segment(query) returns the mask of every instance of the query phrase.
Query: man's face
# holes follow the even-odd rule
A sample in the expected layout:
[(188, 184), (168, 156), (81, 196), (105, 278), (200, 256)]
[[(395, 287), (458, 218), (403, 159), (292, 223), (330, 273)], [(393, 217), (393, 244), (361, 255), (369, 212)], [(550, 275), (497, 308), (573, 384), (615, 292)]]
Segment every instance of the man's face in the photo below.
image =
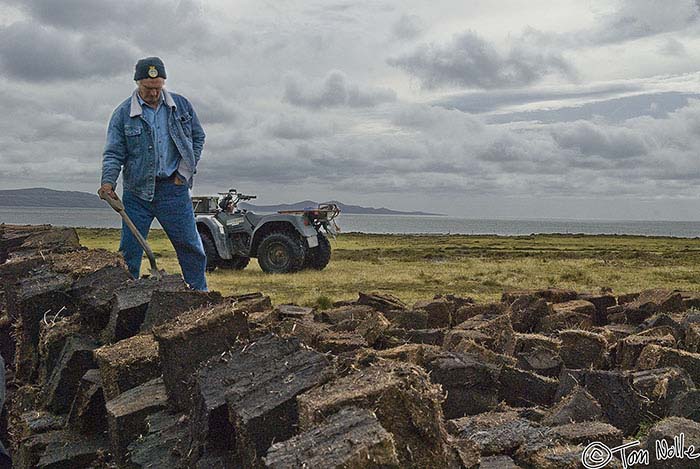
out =
[(160, 98), (160, 94), (165, 82), (164, 78), (159, 77), (155, 78), (148, 78), (137, 81), (139, 94), (144, 101), (151, 106), (155, 106)]

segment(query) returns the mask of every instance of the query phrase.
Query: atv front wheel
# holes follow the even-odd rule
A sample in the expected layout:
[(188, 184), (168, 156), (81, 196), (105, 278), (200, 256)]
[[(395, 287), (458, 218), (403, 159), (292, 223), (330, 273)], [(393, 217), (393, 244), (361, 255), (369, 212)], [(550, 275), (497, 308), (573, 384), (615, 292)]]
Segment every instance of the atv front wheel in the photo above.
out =
[(268, 273), (288, 273), (300, 271), (303, 266), (305, 255), (305, 249), (301, 239), (297, 235), (285, 232), (276, 232), (268, 235), (262, 240), (258, 248), (257, 255), (259, 264), (262, 270)]
[(238, 270), (242, 270), (246, 268), (250, 261), (250, 257), (236, 256), (231, 259), (222, 259), (218, 267), (225, 269)]
[(319, 233), (317, 237), (318, 239), (318, 246), (308, 249), (304, 264), (304, 268), (323, 270), (329, 263), (331, 256), (331, 246), (329, 241), (325, 235)]
[(199, 232), (206, 256), (206, 265), (205, 269), (208, 273), (214, 271), (217, 267), (221, 266), (222, 261), (223, 261), (219, 255), (214, 242), (208, 232), (202, 230)]

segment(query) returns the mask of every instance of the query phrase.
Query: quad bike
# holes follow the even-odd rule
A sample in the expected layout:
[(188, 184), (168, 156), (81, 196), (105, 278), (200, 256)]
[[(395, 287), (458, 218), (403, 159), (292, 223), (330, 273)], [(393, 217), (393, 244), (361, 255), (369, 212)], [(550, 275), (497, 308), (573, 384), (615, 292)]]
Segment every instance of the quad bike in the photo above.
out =
[(219, 193), (219, 197), (215, 196), (196, 196), (192, 198), (197, 225), (207, 257), (207, 270), (212, 272), (215, 268), (242, 270), (247, 266), (251, 258), (256, 258), (263, 271), (270, 273), (286, 273), (309, 269), (323, 270), (329, 262), (331, 255), (331, 246), (327, 236), (334, 237), (339, 230), (334, 221), (341, 211), (335, 204), (321, 204), (317, 207), (300, 210), (281, 211), (273, 214), (259, 215), (238, 207), (239, 202), (253, 199), (257, 196), (238, 193), (234, 188), (225, 193)]

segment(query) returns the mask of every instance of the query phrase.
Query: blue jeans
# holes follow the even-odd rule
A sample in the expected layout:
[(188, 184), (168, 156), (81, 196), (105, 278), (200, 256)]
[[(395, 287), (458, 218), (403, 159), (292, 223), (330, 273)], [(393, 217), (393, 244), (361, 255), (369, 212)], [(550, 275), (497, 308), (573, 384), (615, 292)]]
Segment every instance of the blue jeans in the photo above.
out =
[[(142, 235), (146, 238), (154, 218), (160, 223), (175, 249), (185, 282), (192, 288), (196, 290), (206, 291), (207, 287), (205, 275), (206, 257), (200, 236), (196, 228), (192, 204), (187, 185), (177, 185), (171, 181), (158, 181), (155, 186), (154, 199), (150, 202), (142, 199), (125, 190), (122, 199), (127, 214)], [(139, 278), (143, 249), (126, 225), (122, 222), (122, 230), (120, 248), (129, 270), (134, 278)]]

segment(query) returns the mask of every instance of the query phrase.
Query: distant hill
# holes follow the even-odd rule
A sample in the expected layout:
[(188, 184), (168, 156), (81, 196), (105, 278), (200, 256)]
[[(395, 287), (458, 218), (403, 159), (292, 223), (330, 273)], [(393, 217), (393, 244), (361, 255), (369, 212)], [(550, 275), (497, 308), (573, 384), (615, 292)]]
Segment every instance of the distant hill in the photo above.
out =
[[(43, 188), (27, 188), (29, 189), (5, 190), (0, 190), (0, 206), (9, 207), (26, 207), (69, 208), (73, 207), (82, 208), (105, 208), (105, 203), (95, 194), (76, 191), (61, 191)], [(443, 215), (439, 214), (416, 211), (398, 211), (385, 208), (364, 207), (355, 205), (347, 205), (337, 201), (332, 201), (340, 207), (342, 213), (355, 214), (400, 215)], [(241, 203), (241, 208), (262, 212), (275, 212), (281, 210), (297, 210), (317, 206), (317, 202), (307, 200), (291, 204), (267, 205), (256, 205)]]
[(42, 207), (53, 208), (57, 207), (66, 208), (74, 207), (81, 208), (105, 208), (105, 203), (97, 195), (84, 192), (72, 191), (61, 191), (43, 188), (27, 188), (29, 189), (6, 190), (0, 190), (0, 206), (11, 207)]
[[(341, 213), (354, 214), (400, 215), (440, 216), (444, 214), (431, 213), (418, 211), (400, 211), (383, 208), (365, 207), (354, 205), (350, 205), (337, 201), (330, 201), (336, 204), (341, 209)], [(300, 210), (309, 207), (314, 207), (318, 205), (318, 202), (307, 200), (291, 204), (265, 205), (256, 205), (245, 203), (238, 204), (241, 207), (252, 211), (267, 212), (274, 212), (282, 210)]]

